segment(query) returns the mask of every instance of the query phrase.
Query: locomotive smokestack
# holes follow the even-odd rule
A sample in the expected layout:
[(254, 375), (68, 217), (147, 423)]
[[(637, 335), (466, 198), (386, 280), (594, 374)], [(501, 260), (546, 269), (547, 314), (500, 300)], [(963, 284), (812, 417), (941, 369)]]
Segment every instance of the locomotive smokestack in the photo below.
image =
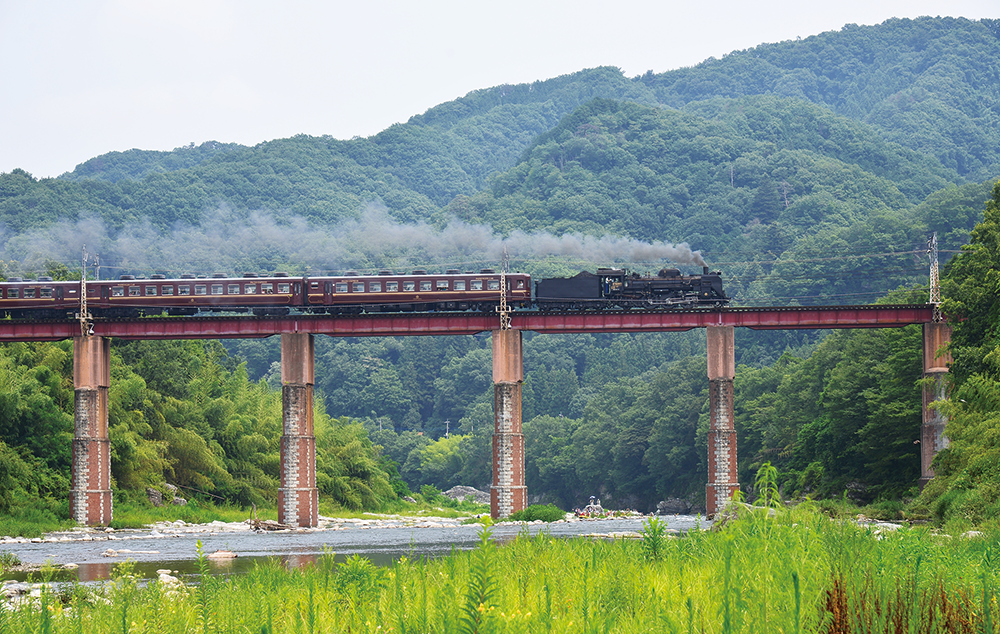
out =
[(707, 266), (703, 266), (703, 273), (704, 275), (708, 275), (709, 273), (709, 267)]

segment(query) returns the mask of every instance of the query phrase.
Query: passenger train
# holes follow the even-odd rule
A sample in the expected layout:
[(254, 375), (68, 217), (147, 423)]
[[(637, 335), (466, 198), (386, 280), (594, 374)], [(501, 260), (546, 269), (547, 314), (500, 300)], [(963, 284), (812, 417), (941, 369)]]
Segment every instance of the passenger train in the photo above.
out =
[(96, 318), (116, 318), (164, 315), (194, 315), (200, 312), (224, 312), (247, 313), (260, 316), (300, 313), (331, 313), (493, 310), (499, 306), (502, 286), (508, 308), (550, 310), (603, 310), (619, 308), (667, 308), (727, 305), (729, 299), (723, 290), (720, 272), (686, 276), (676, 269), (664, 269), (654, 276), (644, 276), (622, 269), (602, 268), (594, 274), (585, 271), (573, 277), (537, 280), (533, 290), (531, 276), (523, 273), (501, 274), (490, 268), (475, 272), (450, 269), (440, 274), (417, 269), (406, 275), (385, 270), (370, 276), (351, 271), (335, 276), (291, 276), (286, 273), (200, 276), (186, 275), (172, 279), (160, 274), (145, 278), (123, 275), (118, 280), (74, 281), (54, 281), (46, 276), (35, 279), (12, 278), (0, 282), (0, 316), (21, 319), (63, 319), (80, 313), (85, 292), (87, 311)]

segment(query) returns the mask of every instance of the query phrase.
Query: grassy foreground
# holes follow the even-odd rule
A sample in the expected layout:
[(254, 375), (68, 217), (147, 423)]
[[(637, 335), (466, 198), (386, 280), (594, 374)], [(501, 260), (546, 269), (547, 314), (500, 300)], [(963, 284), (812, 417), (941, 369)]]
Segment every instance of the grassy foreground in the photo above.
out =
[(155, 582), (141, 588), (124, 565), (116, 579), (97, 589), (77, 588), (59, 595), (49, 593), (12, 611), (0, 609), (0, 632), (466, 632), (994, 632), (997, 608), (995, 593), (998, 534), (974, 537), (948, 536), (921, 527), (882, 532), (828, 519), (807, 504), (769, 519), (764, 511), (746, 515), (719, 532), (695, 531), (680, 539), (669, 538), (655, 521), (646, 523), (646, 540), (597, 541), (524, 536), (497, 547), (484, 529), (479, 548), (433, 561), (403, 559), (389, 568), (377, 568), (361, 557), (337, 565), (330, 553), (312, 567), (287, 571), (279, 563), (264, 564), (245, 576), (222, 578), (208, 575), (208, 562), (201, 558), (201, 582), (178, 588)]

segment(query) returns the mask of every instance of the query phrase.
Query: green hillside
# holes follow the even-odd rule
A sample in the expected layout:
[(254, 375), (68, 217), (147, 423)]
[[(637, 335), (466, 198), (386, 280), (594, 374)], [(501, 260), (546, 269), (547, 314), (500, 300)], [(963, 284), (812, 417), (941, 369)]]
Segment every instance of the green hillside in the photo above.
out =
[[(101, 255), (103, 278), (123, 273), (438, 268), (496, 265), (505, 243), (514, 267), (539, 277), (615, 263), (649, 271), (663, 265), (633, 256), (637, 243), (686, 243), (724, 273), (727, 291), (741, 306), (923, 301), (927, 276), (926, 239), (937, 231), (945, 262), (967, 244), (1000, 172), (1000, 22), (922, 17), (836, 31), (736, 52), (687, 68), (626, 78), (617, 68), (598, 68), (533, 83), (479, 89), (364, 139), (297, 136), (248, 147), (214, 141), (165, 152), (129, 150), (92, 158), (60, 178), (38, 180), (22, 170), (0, 175), (0, 273), (75, 276), (83, 245)], [(524, 406), (529, 490), (569, 506), (599, 491), (607, 501), (647, 507), (666, 496), (703, 495), (706, 420), (702, 333), (627, 336), (526, 336)], [(737, 402), (742, 478), (769, 460), (778, 466), (787, 492), (836, 495), (850, 488), (863, 501), (908, 494), (919, 462), (912, 440), (919, 424), (917, 331), (850, 333), (738, 332)], [(347, 507), (383, 502), (396, 470), (412, 486), (488, 485), (492, 395), (488, 338), (318, 340), (316, 384), (326, 425), (325, 491)], [(120, 344), (115, 364), (126, 383), (112, 411), (118, 488), (135, 489), (173, 475), (239, 503), (273, 497), (278, 340), (159, 348), (152, 344)], [(19, 452), (40, 496), (65, 486), (66, 450), (41, 445), (27, 433), (36, 424), (65, 437), (71, 417), (64, 346), (54, 345), (0, 350), (0, 367), (11, 379), (0, 391), (12, 417), (0, 431), (0, 451)], [(212, 376), (145, 363), (178, 355)], [(363, 448), (364, 464), (351, 465), (340, 442)], [(381, 464), (368, 439), (383, 447)], [(190, 455), (201, 465), (181, 471)]]

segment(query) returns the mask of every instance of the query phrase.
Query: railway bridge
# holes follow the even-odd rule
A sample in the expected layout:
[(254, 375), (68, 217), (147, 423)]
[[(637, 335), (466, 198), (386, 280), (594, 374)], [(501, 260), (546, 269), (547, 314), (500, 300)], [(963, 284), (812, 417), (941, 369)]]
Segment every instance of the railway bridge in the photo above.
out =
[(283, 409), (279, 498), (279, 522), (302, 527), (318, 525), (318, 490), (316, 485), (315, 444), (312, 415), (315, 335), (344, 336), (423, 336), (492, 333), (494, 394), (493, 479), (491, 490), (491, 514), (496, 519), (525, 508), (524, 445), (521, 416), (521, 386), (523, 379), (522, 332), (579, 333), (666, 332), (705, 328), (707, 332), (707, 364), (710, 389), (710, 419), (706, 505), (709, 514), (715, 513), (738, 487), (736, 433), (734, 425), (735, 328), (782, 329), (881, 328), (923, 324), (924, 378), (931, 378), (924, 389), (921, 440), (921, 485), (932, 477), (931, 460), (947, 441), (943, 434), (945, 421), (931, 403), (944, 397), (944, 382), (950, 359), (943, 351), (950, 338), (950, 327), (936, 319), (932, 304), (802, 307), (721, 308), (662, 311), (511, 312), (509, 325), (491, 313), (413, 313), (266, 317), (230, 316), (166, 317), (92, 321), (91, 328), (82, 328), (79, 321), (0, 320), (0, 342), (74, 340), (75, 426), (70, 496), (71, 516), (82, 524), (107, 525), (112, 519), (108, 409), (110, 338), (141, 339), (192, 339), (257, 338), (280, 335)]

